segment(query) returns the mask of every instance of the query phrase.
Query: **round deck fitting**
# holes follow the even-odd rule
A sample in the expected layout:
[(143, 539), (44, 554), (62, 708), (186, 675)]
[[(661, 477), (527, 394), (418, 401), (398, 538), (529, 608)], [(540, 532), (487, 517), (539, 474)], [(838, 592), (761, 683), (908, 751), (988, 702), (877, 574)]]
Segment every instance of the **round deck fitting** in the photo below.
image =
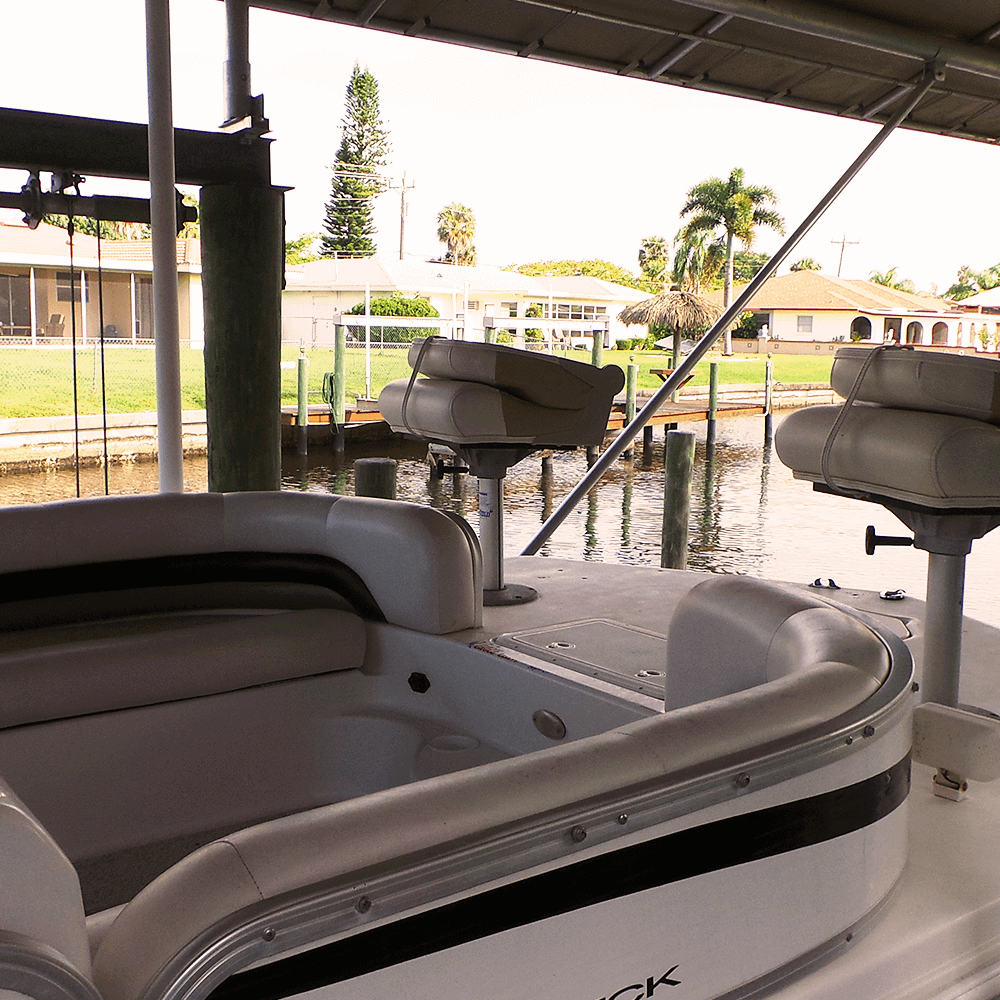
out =
[(524, 585), (510, 584), (496, 590), (483, 590), (483, 604), (488, 607), (497, 606), (506, 606), (518, 604), (529, 603), (537, 599), (538, 593), (535, 589)]

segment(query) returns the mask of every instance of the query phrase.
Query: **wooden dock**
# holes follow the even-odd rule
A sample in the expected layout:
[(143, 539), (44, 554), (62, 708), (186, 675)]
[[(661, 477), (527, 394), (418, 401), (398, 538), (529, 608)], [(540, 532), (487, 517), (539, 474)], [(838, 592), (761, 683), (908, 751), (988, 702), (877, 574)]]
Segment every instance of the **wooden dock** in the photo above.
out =
[[(646, 427), (678, 424), (683, 422), (706, 421), (709, 417), (709, 408), (707, 402), (678, 402), (664, 403), (647, 423)], [(716, 407), (716, 418), (722, 418), (735, 416), (762, 415), (766, 411), (763, 405), (738, 402), (732, 403), (718, 403)], [(608, 425), (608, 432), (620, 430), (625, 426), (625, 403), (616, 401), (609, 416)], [(637, 399), (636, 406), (637, 413), (641, 408), (643, 401)]]
[[(707, 401), (686, 402), (665, 402), (647, 423), (646, 427), (671, 425), (695, 421), (706, 421), (710, 415)], [(735, 416), (760, 415), (764, 413), (763, 405), (741, 402), (719, 402), (716, 408), (716, 417), (720, 419)], [(379, 410), (348, 408), (346, 412), (348, 429), (363, 424), (372, 424), (384, 420)], [(625, 403), (619, 399), (613, 406), (608, 419), (608, 434), (620, 431), (625, 425)], [(329, 425), (330, 408), (325, 404), (310, 404), (309, 409), (309, 425)], [(293, 406), (283, 406), (281, 412), (281, 422), (283, 426), (294, 427), (297, 422), (297, 408)], [(641, 398), (637, 401), (637, 412), (644, 402)]]

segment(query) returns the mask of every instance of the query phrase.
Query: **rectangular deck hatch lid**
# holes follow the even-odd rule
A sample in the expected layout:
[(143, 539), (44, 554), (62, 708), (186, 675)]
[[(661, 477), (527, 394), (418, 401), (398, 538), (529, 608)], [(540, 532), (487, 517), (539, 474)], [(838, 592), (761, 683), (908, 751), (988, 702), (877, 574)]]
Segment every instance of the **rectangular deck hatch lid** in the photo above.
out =
[(667, 639), (663, 635), (610, 620), (591, 619), (502, 634), (495, 642), (499, 645), (560, 666), (658, 699), (663, 697), (666, 671)]

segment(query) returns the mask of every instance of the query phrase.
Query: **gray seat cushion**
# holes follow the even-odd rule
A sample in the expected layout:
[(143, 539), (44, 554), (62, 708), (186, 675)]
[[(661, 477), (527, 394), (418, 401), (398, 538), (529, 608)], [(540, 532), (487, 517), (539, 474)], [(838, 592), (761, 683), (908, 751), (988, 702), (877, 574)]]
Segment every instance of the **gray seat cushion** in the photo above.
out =
[[(961, 416), (862, 404), (852, 406), (831, 448), (829, 464), (830, 481), (836, 488), (863, 492), (933, 508), (1000, 508), (1000, 428), (991, 424)], [(825, 444), (842, 407), (819, 405), (791, 413), (776, 430), (775, 447), (782, 462), (791, 468), (796, 478), (823, 483), (822, 458)]]

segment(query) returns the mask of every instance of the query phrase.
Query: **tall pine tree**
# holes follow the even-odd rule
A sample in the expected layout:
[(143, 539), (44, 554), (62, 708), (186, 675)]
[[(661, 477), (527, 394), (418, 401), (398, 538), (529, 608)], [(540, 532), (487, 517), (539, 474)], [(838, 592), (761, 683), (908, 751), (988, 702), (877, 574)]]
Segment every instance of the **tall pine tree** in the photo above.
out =
[(320, 240), (320, 255), (361, 257), (375, 255), (373, 212), (374, 198), (384, 189), (384, 182), (377, 169), (385, 164), (390, 148), (387, 131), (380, 117), (377, 80), (367, 69), (363, 72), (356, 63), (346, 93), (346, 108), (342, 123), (342, 140), (333, 169), (330, 197), (325, 208), (324, 232)]

